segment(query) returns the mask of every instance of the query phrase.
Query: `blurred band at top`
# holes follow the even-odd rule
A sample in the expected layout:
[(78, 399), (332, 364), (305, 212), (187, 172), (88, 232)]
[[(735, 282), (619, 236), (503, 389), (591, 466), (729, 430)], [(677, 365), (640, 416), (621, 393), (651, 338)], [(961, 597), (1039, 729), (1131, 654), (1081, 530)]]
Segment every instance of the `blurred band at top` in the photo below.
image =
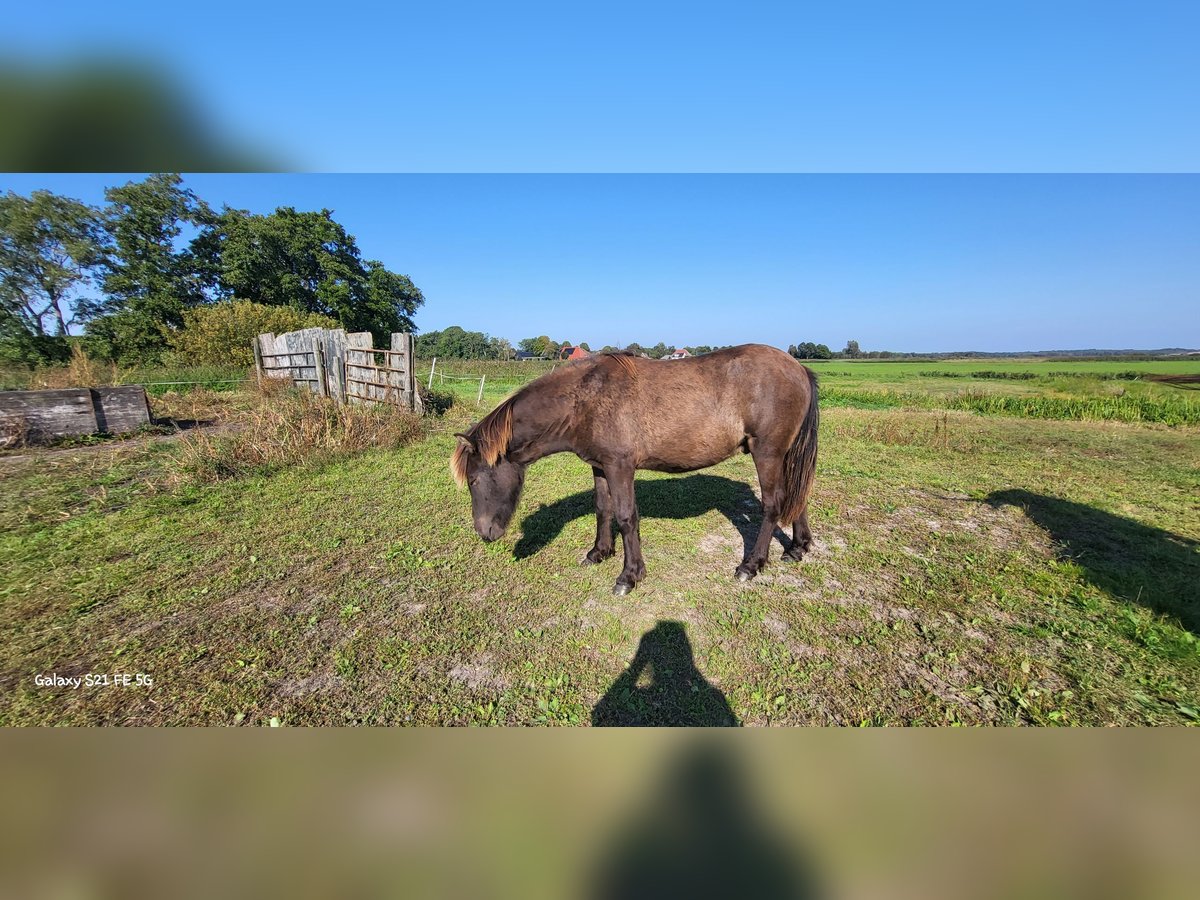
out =
[(164, 67), (145, 61), (92, 58), (60, 63), (33, 64), (0, 58), (0, 171), (17, 172), (146, 171), (277, 171), (279, 162), (236, 141), (203, 114), (193, 98)]

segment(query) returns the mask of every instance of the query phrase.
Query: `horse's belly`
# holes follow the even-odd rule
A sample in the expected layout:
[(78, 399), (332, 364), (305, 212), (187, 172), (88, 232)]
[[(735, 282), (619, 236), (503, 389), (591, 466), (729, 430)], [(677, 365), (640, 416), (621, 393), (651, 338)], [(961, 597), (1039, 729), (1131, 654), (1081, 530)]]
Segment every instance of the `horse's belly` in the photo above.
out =
[(735, 454), (739, 448), (743, 435), (731, 433), (727, 435), (710, 435), (700, 440), (693, 432), (679, 440), (664, 442), (643, 452), (637, 468), (672, 473), (689, 472), (715, 465)]

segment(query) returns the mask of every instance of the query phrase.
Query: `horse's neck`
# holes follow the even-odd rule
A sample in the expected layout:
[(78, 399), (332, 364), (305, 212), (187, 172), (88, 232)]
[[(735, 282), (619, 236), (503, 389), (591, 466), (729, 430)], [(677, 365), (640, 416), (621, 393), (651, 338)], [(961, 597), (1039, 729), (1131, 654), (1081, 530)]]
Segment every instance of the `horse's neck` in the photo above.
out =
[(572, 450), (565, 426), (568, 416), (558, 403), (541, 403), (537, 394), (519, 397), (513, 409), (513, 431), (508, 450), (508, 458), (523, 465), (527, 465), (547, 455)]

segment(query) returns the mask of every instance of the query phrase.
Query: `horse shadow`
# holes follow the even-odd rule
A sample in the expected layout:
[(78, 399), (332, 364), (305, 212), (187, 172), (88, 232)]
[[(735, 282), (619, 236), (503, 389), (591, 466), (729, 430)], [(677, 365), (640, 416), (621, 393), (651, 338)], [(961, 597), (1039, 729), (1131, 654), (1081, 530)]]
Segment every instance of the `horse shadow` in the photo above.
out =
[(603, 846), (587, 894), (596, 900), (678, 897), (745, 897), (811, 900), (826, 895), (809, 854), (777, 829), (769, 817), (756, 804), (735, 747), (706, 740), (691, 741), (672, 759), (628, 816), (619, 823)]
[[(634, 658), (626, 670), (619, 676), (592, 710), (592, 725), (599, 726), (735, 726), (740, 724), (723, 693), (708, 681), (696, 667), (691, 645), (681, 622), (661, 621), (643, 636)], [(648, 676), (648, 684), (640, 685), (643, 676)]]
[(1020, 507), (1038, 526), (1047, 531), (1059, 548), (1059, 556), (1080, 565), (1093, 584), (1111, 595), (1175, 618), (1193, 635), (1200, 635), (1200, 542), (1079, 503), (1017, 489), (993, 492), (984, 501), (994, 507), (1009, 505)]
[[(688, 519), (716, 510), (725, 516), (737, 529), (743, 540), (743, 557), (748, 556), (755, 542), (761, 522), (762, 505), (749, 485), (725, 477), (708, 474), (695, 474), (687, 477), (635, 481), (636, 501), (640, 518)], [(542, 506), (525, 517), (521, 524), (523, 533), (513, 550), (515, 559), (524, 559), (537, 553), (550, 544), (570, 521), (595, 514), (595, 489), (576, 493), (550, 504)], [(791, 547), (791, 541), (777, 525), (773, 536), (786, 549)]]

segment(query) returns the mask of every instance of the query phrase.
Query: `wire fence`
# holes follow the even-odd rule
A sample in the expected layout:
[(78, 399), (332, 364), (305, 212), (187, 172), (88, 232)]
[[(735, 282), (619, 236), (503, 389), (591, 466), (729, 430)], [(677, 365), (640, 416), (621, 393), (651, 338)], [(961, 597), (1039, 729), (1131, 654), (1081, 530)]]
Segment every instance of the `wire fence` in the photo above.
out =
[(453, 388), (457, 385), (447, 385), (446, 381), (457, 382), (477, 382), (479, 386), (475, 397), (477, 406), (482, 404), (486, 388), (491, 388), (505, 394), (541, 376), (544, 372), (540, 371), (524, 376), (476, 374), (471, 373), (453, 374), (438, 368), (438, 359), (434, 358), (431, 364), (429, 374), (424, 380), (428, 389), (432, 390), (435, 385)]

